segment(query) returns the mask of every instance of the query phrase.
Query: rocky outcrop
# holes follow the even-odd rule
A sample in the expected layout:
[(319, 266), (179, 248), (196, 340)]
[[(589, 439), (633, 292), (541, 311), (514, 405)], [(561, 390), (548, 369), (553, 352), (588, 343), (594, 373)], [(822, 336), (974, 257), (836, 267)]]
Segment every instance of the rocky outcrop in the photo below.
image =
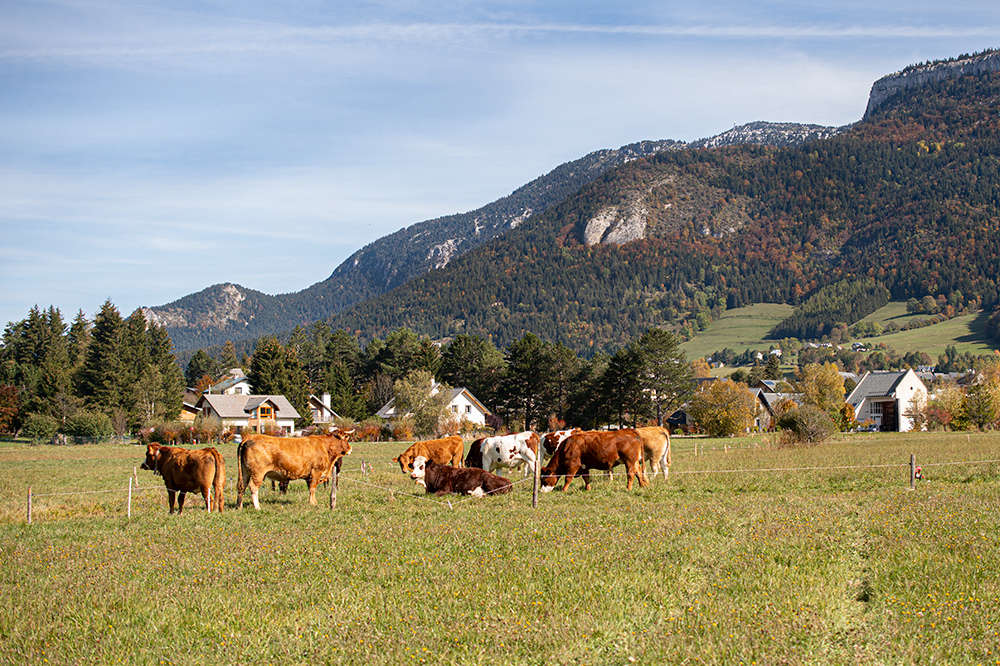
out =
[(873, 84), (864, 117), (868, 118), (884, 101), (902, 90), (928, 85), (947, 79), (1000, 71), (1000, 52), (994, 51), (959, 58), (955, 60), (937, 62), (913, 67), (882, 77)]

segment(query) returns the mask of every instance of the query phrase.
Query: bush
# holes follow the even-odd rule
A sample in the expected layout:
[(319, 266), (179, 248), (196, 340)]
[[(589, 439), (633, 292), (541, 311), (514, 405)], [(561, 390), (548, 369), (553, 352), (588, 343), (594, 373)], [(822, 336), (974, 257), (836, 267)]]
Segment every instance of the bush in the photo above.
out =
[(77, 437), (90, 437), (94, 438), (109, 437), (113, 434), (113, 426), (109, 416), (99, 412), (78, 412), (67, 419), (62, 429), (65, 434)]
[(398, 441), (411, 441), (414, 437), (414, 423), (412, 419), (407, 417), (400, 417), (392, 421), (390, 426), (392, 434), (392, 438)]
[(359, 441), (372, 442), (383, 440), (382, 433), (383, 425), (381, 419), (368, 419), (356, 425), (355, 430), (354, 440)]
[(803, 405), (790, 409), (778, 419), (778, 426), (783, 432), (782, 441), (787, 444), (804, 443), (815, 443), (822, 442), (837, 430), (837, 426), (825, 412), (811, 405)]
[(46, 415), (37, 413), (33, 413), (28, 415), (20, 433), (22, 437), (33, 439), (40, 439), (49, 440), (56, 434), (59, 428), (59, 421), (53, 417)]

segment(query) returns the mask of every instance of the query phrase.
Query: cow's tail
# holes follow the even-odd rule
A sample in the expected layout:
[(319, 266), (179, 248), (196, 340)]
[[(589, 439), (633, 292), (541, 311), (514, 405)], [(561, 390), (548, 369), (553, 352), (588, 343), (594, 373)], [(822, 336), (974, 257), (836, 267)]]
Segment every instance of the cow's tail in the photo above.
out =
[(661, 459), (661, 467), (663, 474), (664, 480), (665, 482), (669, 474), (669, 468), (672, 461), (669, 429), (663, 428), (666, 440), (666, 444), (663, 455)]
[(226, 474), (224, 458), (219, 451), (213, 448), (211, 450), (215, 463), (215, 475), (213, 481), (213, 491), (215, 494), (215, 502), (217, 510), (222, 514), (224, 507), (224, 490)]
[(237, 449), (237, 484), (236, 491), (237, 495), (236, 504), (236, 508), (240, 509), (242, 506), (243, 497), (246, 486), (247, 477), (243, 476), (246, 465), (245, 458), (246, 453), (245, 448), (246, 441), (241, 441)]

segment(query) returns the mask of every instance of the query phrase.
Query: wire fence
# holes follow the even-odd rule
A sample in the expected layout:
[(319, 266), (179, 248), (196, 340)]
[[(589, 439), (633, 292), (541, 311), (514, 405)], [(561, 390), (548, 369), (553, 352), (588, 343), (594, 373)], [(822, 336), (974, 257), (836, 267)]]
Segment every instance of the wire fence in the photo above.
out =
[[(757, 468), (719, 468), (695, 470), (677, 470), (670, 473), (674, 475), (687, 475), (787, 473), (848, 470), (909, 469), (909, 487), (914, 488), (923, 468), (994, 465), (1000, 464), (1000, 459), (988, 459), (924, 463), (918, 468), (915, 455), (911, 455), (907, 462), (876, 464)], [(387, 494), (391, 498), (407, 498), (422, 502), (427, 502), (452, 509), (461, 504), (478, 500), (490, 494), (458, 496), (443, 498), (428, 493), (406, 492), (396, 487), (374, 483), (368, 479), (378, 470), (396, 468), (397, 464), (374, 464), (362, 460), (359, 472), (360, 479), (349, 474), (337, 474), (332, 481), (331, 508), (336, 508), (336, 484), (341, 480), (365, 490)], [(161, 485), (139, 486), (137, 470), (133, 468), (133, 474), (128, 479), (127, 487), (111, 489), (49, 492), (35, 493), (30, 485), (27, 492), (27, 523), (33, 523), (33, 500), (41, 498), (96, 495), (127, 494), (126, 514), (131, 519), (133, 494), (152, 492), (192, 494), (199, 496), (199, 504), (203, 499), (200, 493), (169, 488)], [(531, 475), (511, 483), (510, 490), (534, 482), (535, 476)], [(591, 471), (587, 474), (592, 478), (614, 478), (614, 471)], [(233, 488), (237, 479), (227, 478), (226, 482), (227, 488)], [(207, 504), (211, 507), (211, 490)]]

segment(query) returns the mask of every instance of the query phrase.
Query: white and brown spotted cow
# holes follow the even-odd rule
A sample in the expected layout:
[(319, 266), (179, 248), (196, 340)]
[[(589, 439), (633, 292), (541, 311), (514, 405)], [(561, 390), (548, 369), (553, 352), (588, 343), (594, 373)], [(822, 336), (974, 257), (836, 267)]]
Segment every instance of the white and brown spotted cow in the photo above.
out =
[(466, 467), (455, 468), (430, 461), (419, 455), (413, 462), (413, 470), (410, 475), (413, 480), (425, 487), (427, 493), (442, 495), (453, 493), (481, 497), (486, 495), (508, 493), (513, 485), (508, 479), (498, 476), (480, 468)]

